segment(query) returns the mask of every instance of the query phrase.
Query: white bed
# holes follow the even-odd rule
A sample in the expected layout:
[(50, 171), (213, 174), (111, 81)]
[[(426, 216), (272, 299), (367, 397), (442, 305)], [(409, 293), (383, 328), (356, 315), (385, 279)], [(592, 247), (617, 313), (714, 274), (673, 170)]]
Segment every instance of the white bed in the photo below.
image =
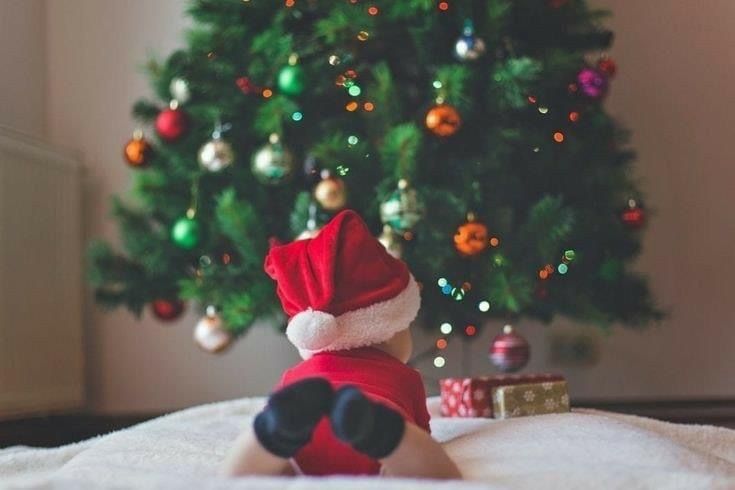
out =
[(326, 479), (310, 478), (259, 478), (227, 479), (217, 476), (217, 469), (232, 441), (264, 402), (263, 398), (251, 398), (200, 406), (165, 416), (131, 428), (68, 446), (52, 449), (12, 448), (0, 451), (0, 489), (35, 489), (134, 488), (157, 489), (187, 488), (206, 489), (284, 489), (295, 490), (380, 488), (384, 490), (437, 488), (466, 489), (649, 489), (735, 489), (735, 431), (715, 427), (674, 425), (643, 418), (579, 409), (573, 413), (522, 418), (499, 421), (484, 419), (450, 419), (437, 417), (437, 399), (429, 399), (434, 437), (443, 442), (465, 476), (466, 481), (441, 482), (408, 480), (334, 477)]

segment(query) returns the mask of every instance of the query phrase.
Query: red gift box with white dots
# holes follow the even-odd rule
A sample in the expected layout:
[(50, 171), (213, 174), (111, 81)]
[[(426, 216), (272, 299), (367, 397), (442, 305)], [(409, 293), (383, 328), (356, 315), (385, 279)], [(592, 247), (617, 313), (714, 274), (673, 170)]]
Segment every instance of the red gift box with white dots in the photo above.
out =
[(467, 378), (448, 378), (439, 380), (441, 401), (440, 410), (441, 415), (445, 417), (493, 417), (493, 402), (492, 393), (493, 389), (502, 386), (559, 381), (565, 381), (564, 377), (556, 374), (544, 373), (540, 374), (508, 374)]

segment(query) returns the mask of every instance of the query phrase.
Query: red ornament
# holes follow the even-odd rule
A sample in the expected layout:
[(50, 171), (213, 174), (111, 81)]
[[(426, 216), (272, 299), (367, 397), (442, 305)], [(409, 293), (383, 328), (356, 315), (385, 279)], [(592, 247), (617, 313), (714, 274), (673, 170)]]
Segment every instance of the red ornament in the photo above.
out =
[(526, 339), (520, 335), (516, 333), (510, 325), (506, 325), (503, 329), (502, 333), (495, 337), (491, 343), (489, 351), (489, 359), (501, 372), (513, 372), (519, 370), (526, 365), (530, 357), (530, 348)]
[(157, 117), (155, 123), (155, 128), (161, 139), (170, 142), (176, 140), (185, 134), (188, 129), (188, 117), (184, 111), (177, 107), (171, 107), (160, 112)]
[(248, 95), (261, 91), (259, 87), (252, 83), (249, 77), (244, 76), (236, 79), (236, 84), (243, 94)]
[(151, 308), (154, 315), (161, 321), (172, 321), (179, 317), (183, 312), (185, 308), (185, 303), (182, 301), (177, 299), (173, 300), (163, 299), (156, 299), (151, 304)]
[(628, 203), (628, 207), (621, 212), (620, 219), (624, 225), (631, 229), (640, 229), (645, 223), (645, 210), (639, 206), (634, 199), (630, 199)]
[(597, 68), (604, 73), (609, 77), (614, 77), (617, 71), (617, 66), (613, 59), (609, 57), (605, 56), (598, 61)]

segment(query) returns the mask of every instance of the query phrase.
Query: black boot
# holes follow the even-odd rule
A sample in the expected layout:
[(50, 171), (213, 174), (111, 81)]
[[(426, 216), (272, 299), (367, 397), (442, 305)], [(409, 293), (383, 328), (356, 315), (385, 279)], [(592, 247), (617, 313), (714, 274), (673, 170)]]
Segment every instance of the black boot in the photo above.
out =
[(357, 389), (351, 386), (345, 386), (335, 392), (333, 405), (330, 415), (330, 421), (334, 434), (341, 440), (360, 452), (375, 459), (381, 459), (391, 454), (401, 442), (405, 429), (405, 422), (402, 416), (394, 410), (386, 406), (369, 400)]
[(329, 382), (321, 378), (308, 378), (287, 386), (271, 395), (265, 409), (255, 417), (253, 425), (256, 437), (264, 448), (274, 455), (285, 458), (289, 458), (310, 441), (315, 427), (324, 415), (328, 415), (332, 404), (334, 392)]

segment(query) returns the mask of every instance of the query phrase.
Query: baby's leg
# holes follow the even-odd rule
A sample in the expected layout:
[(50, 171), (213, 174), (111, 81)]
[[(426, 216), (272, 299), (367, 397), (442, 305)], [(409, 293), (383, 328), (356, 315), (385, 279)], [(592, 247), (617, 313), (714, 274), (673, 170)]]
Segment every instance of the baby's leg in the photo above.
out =
[(449, 457), (440, 444), (436, 441), (425, 431), (414, 424), (406, 422), (405, 431), (400, 443), (392, 453), (380, 461), (384, 466), (386, 476), (397, 477), (411, 477), (441, 479), (462, 479), (461, 474), (455, 464)]
[(251, 427), (248, 427), (238, 438), (229, 453), (222, 468), (222, 473), (228, 476), (265, 475), (280, 475), (293, 473), (288, 459), (275, 456), (263, 448), (257, 439)]

